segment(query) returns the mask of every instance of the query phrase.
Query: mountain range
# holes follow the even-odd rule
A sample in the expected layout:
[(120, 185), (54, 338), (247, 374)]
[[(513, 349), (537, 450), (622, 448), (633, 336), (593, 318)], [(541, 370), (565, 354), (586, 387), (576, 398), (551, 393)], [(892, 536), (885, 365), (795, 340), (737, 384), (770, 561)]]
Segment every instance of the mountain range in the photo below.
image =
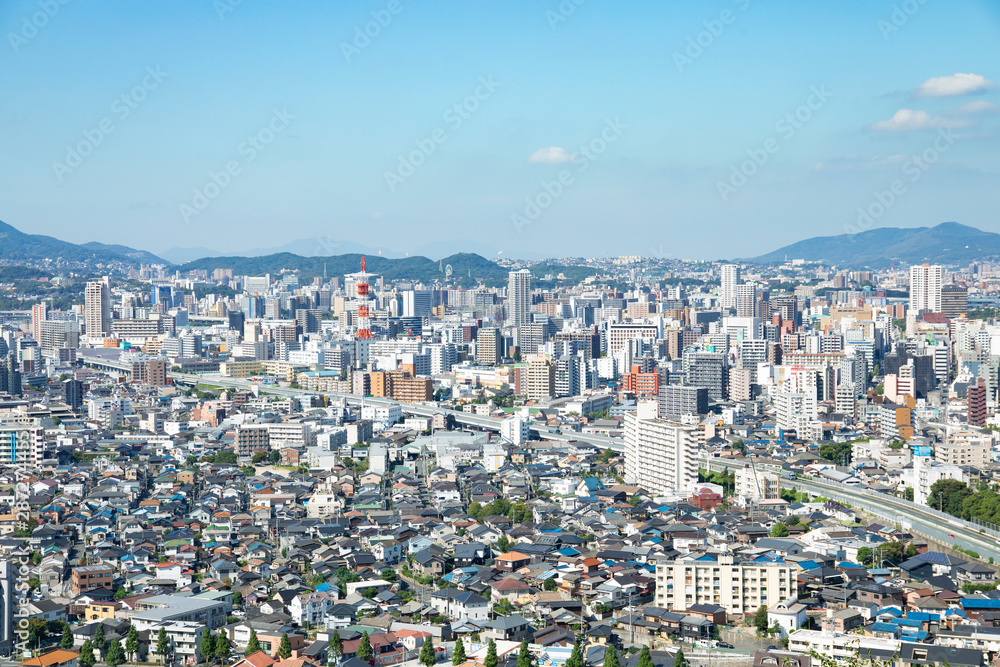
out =
[(137, 265), (141, 263), (166, 264), (164, 260), (148, 252), (120, 245), (112, 245), (95, 242), (75, 244), (44, 235), (27, 234), (0, 220), (0, 260), (15, 261), (34, 261), (50, 259), (59, 259), (71, 262), (97, 263), (123, 262)]
[(911, 264), (932, 263), (947, 265), (963, 265), (974, 261), (1000, 258), (1000, 234), (988, 232), (954, 222), (945, 222), (932, 227), (906, 228), (878, 228), (854, 234), (809, 238), (757, 257), (740, 261), (765, 264), (782, 262), (788, 259), (801, 259), (855, 268), (883, 268), (893, 264)]
[[(481, 241), (443, 240), (423, 246), (422, 253), (404, 257), (351, 242), (320, 238), (301, 239), (273, 249), (264, 248), (228, 256), (206, 248), (173, 248), (158, 255), (126, 246), (94, 242), (75, 244), (44, 235), (27, 234), (0, 221), (0, 260), (9, 263), (55, 259), (84, 263), (177, 264), (178, 270), (232, 268), (236, 274), (257, 275), (298, 269), (304, 276), (337, 275), (357, 271), (361, 255), (367, 256), (369, 270), (387, 278), (426, 281), (439, 278), (447, 265), (452, 267), (453, 283), (470, 284), (480, 281), (488, 285), (502, 284), (508, 271), (484, 256), (500, 256), (495, 248)], [(757, 257), (735, 260), (749, 263), (768, 264), (797, 259), (853, 268), (883, 268), (893, 264), (937, 263), (947, 265), (963, 265), (975, 261), (1000, 259), (1000, 235), (954, 222), (945, 222), (932, 227), (904, 228), (878, 228), (858, 233), (808, 238)], [(590, 267), (561, 267), (582, 269)]]

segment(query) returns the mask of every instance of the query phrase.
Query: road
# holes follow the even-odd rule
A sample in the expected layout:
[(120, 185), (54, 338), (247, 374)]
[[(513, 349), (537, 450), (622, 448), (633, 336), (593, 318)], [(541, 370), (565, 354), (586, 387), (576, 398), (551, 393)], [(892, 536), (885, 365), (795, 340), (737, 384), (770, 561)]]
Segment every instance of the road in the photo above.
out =
[[(793, 488), (840, 502), (921, 534), (940, 543), (950, 546), (956, 545), (976, 552), (984, 559), (991, 557), (1000, 562), (1000, 544), (996, 542), (997, 535), (981, 527), (921, 505), (885, 494), (838, 484), (831, 484), (813, 479), (784, 479), (780, 480), (782, 488)], [(703, 459), (703, 466), (714, 472), (720, 472), (724, 469), (744, 467), (746, 461), (732, 462), (717, 459)]]
[[(337, 392), (322, 392), (288, 388), (275, 385), (262, 385), (242, 379), (232, 378), (218, 374), (191, 374), (171, 372), (167, 374), (176, 382), (189, 385), (198, 383), (247, 390), (256, 385), (262, 391), (284, 397), (291, 397), (301, 395), (323, 395), (333, 399), (345, 399), (348, 405), (360, 406), (363, 400), (366, 405), (392, 405), (398, 402), (387, 399), (361, 396)], [(433, 404), (409, 403), (399, 403), (404, 414), (425, 417), (431, 417), (438, 414), (452, 415), (457, 423), (480, 429), (499, 432), (502, 420), (498, 418), (442, 408)], [(590, 444), (603, 449), (609, 447), (616, 451), (624, 451), (624, 442), (620, 439), (606, 436), (575, 433), (556, 433), (558, 429), (537, 423), (530, 428), (541, 438), (562, 442), (575, 441)]]

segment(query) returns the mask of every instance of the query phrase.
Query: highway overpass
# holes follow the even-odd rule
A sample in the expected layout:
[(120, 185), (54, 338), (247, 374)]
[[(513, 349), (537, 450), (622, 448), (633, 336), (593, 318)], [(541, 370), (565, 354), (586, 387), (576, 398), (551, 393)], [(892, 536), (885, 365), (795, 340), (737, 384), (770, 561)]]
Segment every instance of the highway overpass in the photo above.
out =
[[(284, 397), (290, 397), (300, 395), (322, 395), (337, 400), (343, 399), (351, 406), (360, 406), (363, 400), (366, 405), (387, 405), (398, 404), (405, 415), (425, 417), (431, 417), (437, 414), (451, 415), (458, 424), (482, 430), (499, 431), (502, 420), (498, 418), (461, 411), (442, 408), (435, 405), (416, 403), (400, 403), (385, 398), (363, 397), (353, 394), (334, 392), (323, 392), (289, 388), (276, 385), (266, 385), (216, 374), (192, 374), (171, 372), (167, 374), (178, 384), (191, 385), (200, 384), (248, 390), (255, 385), (263, 392)], [(624, 444), (621, 439), (600, 435), (591, 435), (573, 432), (559, 433), (559, 429), (540, 424), (530, 426), (539, 438), (564, 442), (573, 441), (587, 443), (603, 449), (609, 447), (616, 451), (624, 451)]]
[[(866, 489), (837, 484), (799, 476), (794, 479), (781, 478), (781, 487), (804, 491), (815, 497), (825, 497), (884, 519), (891, 524), (898, 524), (943, 544), (951, 546), (956, 545), (976, 552), (984, 559), (991, 557), (1000, 562), (1000, 545), (997, 541), (1000, 536), (998, 532), (963, 520), (928, 507), (890, 495)], [(701, 466), (714, 473), (743, 467), (748, 464), (746, 459), (733, 460), (714, 458), (703, 458)]]

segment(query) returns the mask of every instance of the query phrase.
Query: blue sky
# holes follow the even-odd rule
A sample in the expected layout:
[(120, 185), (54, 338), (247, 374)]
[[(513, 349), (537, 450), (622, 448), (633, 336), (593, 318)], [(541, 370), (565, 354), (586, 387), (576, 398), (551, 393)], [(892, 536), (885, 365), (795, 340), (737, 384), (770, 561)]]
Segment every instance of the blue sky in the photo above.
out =
[[(71, 240), (123, 243), (157, 252), (175, 246), (203, 246), (231, 253), (316, 236), (411, 252), (433, 243), (501, 250), (509, 256), (637, 254), (700, 258), (752, 256), (806, 237), (855, 231), (861, 210), (871, 211), (866, 226), (925, 226), (952, 220), (1000, 233), (1000, 113), (1000, 5), (994, 2), (759, 2), (599, 2), (595, 0), (472, 2), (266, 2), (258, 0), (157, 3), (14, 0), (0, 4), (0, 87), (0, 219), (22, 230)], [(890, 205), (873, 206), (900, 181)], [(375, 37), (354, 42), (365, 26)]]

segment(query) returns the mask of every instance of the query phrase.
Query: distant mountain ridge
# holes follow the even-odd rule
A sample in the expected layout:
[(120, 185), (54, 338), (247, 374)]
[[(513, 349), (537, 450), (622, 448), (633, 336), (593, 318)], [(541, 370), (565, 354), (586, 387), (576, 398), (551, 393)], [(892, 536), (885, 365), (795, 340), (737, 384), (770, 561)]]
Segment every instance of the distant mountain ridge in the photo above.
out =
[(37, 261), (56, 258), (72, 262), (88, 263), (93, 262), (107, 263), (116, 261), (136, 265), (143, 263), (152, 264), (168, 264), (170, 263), (148, 252), (120, 245), (111, 245), (95, 242), (83, 244), (75, 244), (44, 235), (27, 234), (0, 220), (0, 259), (11, 261)]
[[(507, 282), (508, 270), (493, 262), (475, 254), (459, 253), (437, 261), (421, 256), (394, 258), (366, 255), (366, 270), (384, 277), (388, 280), (411, 280), (415, 282), (429, 282), (436, 279), (443, 280), (447, 277), (447, 268), (451, 266), (451, 283), (468, 286), (482, 283), (492, 286), (498, 286)], [(182, 272), (198, 269), (211, 271), (217, 268), (232, 269), (236, 275), (278, 274), (284, 271), (298, 271), (301, 278), (309, 279), (316, 276), (334, 276), (357, 272), (360, 266), (361, 254), (348, 254), (323, 257), (305, 257), (288, 252), (257, 257), (206, 257), (178, 266), (177, 270)]]
[(883, 268), (893, 264), (911, 264), (932, 263), (951, 265), (964, 265), (974, 261), (1000, 258), (1000, 234), (984, 231), (954, 222), (945, 222), (932, 227), (906, 228), (878, 228), (855, 234), (847, 234), (806, 239), (754, 258), (746, 258), (739, 261), (763, 264), (780, 263), (786, 260), (799, 259), (857, 268)]

